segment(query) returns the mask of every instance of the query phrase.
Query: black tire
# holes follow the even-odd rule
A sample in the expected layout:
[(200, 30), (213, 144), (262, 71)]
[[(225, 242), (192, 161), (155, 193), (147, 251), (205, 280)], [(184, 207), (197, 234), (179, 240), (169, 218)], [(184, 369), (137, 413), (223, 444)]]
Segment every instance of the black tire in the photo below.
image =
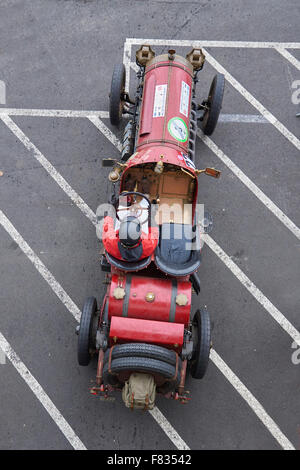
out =
[(217, 123), (222, 106), (223, 97), (225, 84), (225, 78), (223, 74), (216, 74), (211, 84), (208, 97), (206, 103), (209, 109), (205, 111), (202, 122), (202, 128), (205, 135), (212, 135)]
[(124, 102), (122, 99), (122, 95), (125, 91), (125, 85), (126, 75), (125, 68), (124, 64), (116, 64), (114, 68), (111, 83), (111, 88), (109, 98), (109, 111), (110, 121), (112, 125), (118, 126), (121, 121)]
[[(159, 374), (167, 379), (171, 379), (174, 377), (176, 369), (174, 366), (165, 362), (150, 358), (140, 357), (122, 357), (111, 361), (111, 375), (108, 371), (108, 362), (105, 363), (103, 369), (103, 377), (104, 381), (109, 383), (114, 384), (116, 380), (115, 374), (117, 374), (124, 371), (141, 372), (152, 374)], [(181, 367), (178, 367), (178, 371), (177, 376), (174, 382), (174, 387), (178, 386), (180, 382)]]
[(85, 300), (85, 302), (83, 306), (79, 329), (78, 340), (78, 361), (79, 365), (83, 366), (87, 366), (89, 363), (91, 358), (91, 354), (90, 350), (95, 348), (94, 340), (93, 336), (93, 323), (96, 317), (97, 305), (96, 299), (94, 297), (90, 297)]
[(198, 379), (202, 379), (204, 376), (208, 365), (211, 343), (211, 328), (209, 312), (205, 309), (200, 309), (194, 314), (192, 329), (193, 327), (193, 338), (196, 343), (190, 365), (191, 365), (191, 374), (193, 378)]
[[(167, 349), (163, 347), (155, 345), (143, 343), (127, 343), (114, 346), (112, 353), (112, 360), (125, 357), (141, 357), (155, 359), (176, 366), (176, 355), (175, 351)], [(111, 350), (107, 350), (104, 359), (104, 363), (108, 362), (110, 351)], [(179, 366), (181, 367), (181, 360), (182, 359), (178, 358), (179, 362)]]

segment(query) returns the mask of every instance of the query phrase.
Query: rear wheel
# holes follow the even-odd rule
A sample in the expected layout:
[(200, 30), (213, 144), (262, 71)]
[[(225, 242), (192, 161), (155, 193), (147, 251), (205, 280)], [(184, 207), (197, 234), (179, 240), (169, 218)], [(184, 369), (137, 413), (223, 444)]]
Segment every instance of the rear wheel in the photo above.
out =
[(121, 121), (124, 104), (124, 100), (123, 99), (125, 91), (125, 83), (126, 77), (125, 68), (124, 64), (116, 64), (114, 68), (112, 77), (110, 94), (109, 97), (109, 111), (110, 121), (112, 125), (119, 125)]
[(225, 79), (223, 74), (216, 74), (212, 82), (207, 100), (203, 104), (205, 105), (206, 109), (203, 116), (202, 123), (202, 127), (204, 134), (208, 135), (212, 134), (216, 126), (222, 106), (223, 97), (225, 84)]
[(96, 325), (98, 316), (97, 315), (97, 303), (95, 297), (90, 297), (86, 299), (83, 307), (82, 312), (79, 329), (78, 338), (78, 361), (79, 365), (83, 366), (87, 366), (89, 364), (92, 354), (91, 355), (92, 350), (96, 348), (95, 339), (95, 332), (97, 325)]
[(195, 344), (195, 347), (191, 361), (191, 374), (193, 378), (200, 379), (204, 377), (208, 365), (211, 343), (211, 326), (209, 312), (205, 309), (199, 309), (195, 314), (193, 320), (192, 326), (193, 340)]

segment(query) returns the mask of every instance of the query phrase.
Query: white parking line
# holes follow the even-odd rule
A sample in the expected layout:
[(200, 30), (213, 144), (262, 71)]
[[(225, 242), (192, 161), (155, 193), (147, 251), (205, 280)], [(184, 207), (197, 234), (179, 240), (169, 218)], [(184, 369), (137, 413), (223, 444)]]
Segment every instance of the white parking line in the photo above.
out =
[(152, 409), (154, 410), (149, 410), (149, 412), (158, 424), (164, 431), (176, 447), (180, 450), (190, 450), (190, 449), (170, 423), (156, 406)]
[(57, 408), (44, 390), (25, 365), (17, 354), (13, 349), (1, 332), (0, 333), (0, 347), (20, 375), (29, 387), (50, 416), (68, 441), (75, 450), (87, 450), (82, 442)]
[(40, 274), (46, 281), (57, 296), (66, 307), (72, 314), (77, 321), (80, 321), (81, 312), (72, 300), (39, 258), (38, 257), (19, 233), (11, 223), (4, 213), (0, 209), (0, 223), (7, 232), (13, 239), (18, 245), (24, 253), (33, 264)]
[[(298, 226), (287, 216), (281, 210), (268, 196), (266, 196), (260, 188), (243, 173), (241, 169), (223, 152), (209, 137), (204, 135), (201, 130), (197, 130), (197, 135), (215, 154), (243, 183), (265, 206), (300, 240), (300, 230)], [(263, 116), (259, 116), (267, 122), (269, 122)]]
[(124, 43), (123, 62), (123, 63), (125, 67), (126, 74), (125, 91), (128, 92), (129, 92), (130, 75), (131, 57), (131, 45), (127, 43), (127, 39), (125, 43)]
[[(88, 118), (92, 121), (93, 118), (108, 119), (109, 117), (109, 111), (85, 110), (67, 110), (35, 109), (13, 108), (0, 108), (0, 116), (16, 116), (39, 117), (51, 117), (55, 118), (59, 117), (66, 118)], [(227, 114), (221, 113), (218, 121), (226, 123), (229, 122), (254, 123), (270, 123), (264, 117), (260, 115), (250, 114)]]
[(269, 123), (264, 117), (260, 115), (242, 114), (225, 114), (221, 113), (218, 118), (218, 122), (227, 122), (248, 123)]
[[(92, 222), (95, 226), (96, 224), (96, 217), (92, 210), (91, 210), (84, 202), (85, 206), (81, 203), (82, 204), (76, 204), (76, 201), (79, 197), (75, 191), (74, 191), (68, 184), (61, 188), (66, 192), (67, 196), (68, 194), (68, 188), (71, 188), (72, 193), (71, 194), (73, 195), (74, 199), (72, 199), (79, 208)], [(19, 135), (21, 136), (23, 141), (23, 136), (25, 136), (27, 140), (30, 144), (29, 147), (30, 150), (33, 151), (33, 156), (35, 157), (37, 150), (39, 155), (42, 153), (32, 144), (24, 133), (19, 129), (19, 131), (21, 131), (16, 134), (20, 139)], [(169, 437), (172, 441), (172, 434), (170, 437), (168, 433), (169, 429), (163, 428), (164, 431)], [(254, 294), (256, 292), (254, 291), (250, 293), (256, 298)], [(48, 161), (43, 155), (43, 162), (44, 160)], [(265, 303), (265, 305), (261, 304), (266, 308), (267, 303)], [(223, 259), (221, 258), (223, 262), (225, 262), (225, 258)], [(101, 130), (102, 126), (97, 127)], [(85, 207), (86, 206), (88, 208), (88, 212)], [(226, 375), (226, 373), (224, 370), (224, 375)], [(109, 138), (107, 134), (105, 136)], [(113, 140), (114, 142), (116, 137), (114, 136), (115, 138)], [(255, 288), (256, 286), (252, 283)], [(78, 197), (74, 197), (74, 195), (76, 196)]]
[(71, 199), (82, 211), (86, 216), (90, 218), (95, 215), (83, 200), (71, 187), (62, 176), (44, 156), (39, 150), (29, 139), (10, 117), (6, 115), (2, 115), (0, 118), (7, 126), (18, 138), (23, 144), (33, 155), (51, 176), (56, 182)]
[(122, 150), (122, 146), (121, 142), (117, 138), (114, 133), (110, 131), (110, 130), (97, 116), (93, 116), (88, 118), (101, 132), (120, 152)]
[(232, 260), (216, 242), (207, 234), (203, 234), (202, 237), (211, 250), (217, 255), (230, 270), (241, 283), (250, 293), (264, 308), (272, 317), (290, 336), (290, 337), (300, 345), (300, 334), (298, 331), (289, 321), (271, 302), (255, 285), (245, 274)]
[(220, 148), (214, 143), (210, 137), (206, 136), (198, 129), (197, 134), (199, 137), (207, 146), (239, 179), (265, 206), (268, 209), (300, 240), (300, 228), (279, 209), (268, 196), (266, 196), (260, 188), (242, 172), (242, 171)]
[(0, 116), (4, 115), (17, 116), (40, 117), (61, 117), (68, 118), (66, 117), (83, 118), (97, 116), (101, 118), (108, 118), (109, 116), (108, 111), (100, 111), (86, 110), (88, 111), (80, 110), (62, 110), (40, 109), (34, 109), (12, 108), (0, 108)]
[[(242, 271), (230, 258), (214, 240), (208, 235), (203, 235), (204, 242), (208, 245), (252, 295), (267, 311), (280, 326), (290, 335), (292, 339), (300, 343), (300, 334), (294, 326), (289, 321), (269, 300)], [(258, 189), (240, 170), (237, 173), (239, 177), (264, 204), (299, 238), (299, 229), (282, 212), (279, 208)], [(228, 159), (214, 143), (210, 139), (205, 137), (204, 141), (215, 153), (217, 150), (217, 155), (228, 165)], [(231, 163), (232, 171), (237, 172), (232, 161)], [(102, 122), (96, 117), (92, 122), (96, 120)], [(98, 125), (99, 131), (102, 127)], [(120, 143), (118, 140), (118, 147)], [(111, 138), (106, 135), (106, 137)]]
[(291, 132), (270, 112), (244, 87), (207, 51), (203, 50), (207, 60), (219, 73), (223, 73), (226, 79), (241, 95), (267, 119), (277, 130), (299, 150), (300, 150), (300, 142), (298, 138)]
[(279, 53), (286, 59), (294, 66), (299, 70), (300, 70), (300, 62), (289, 52), (284, 48), (280, 47), (277, 47), (276, 49), (278, 53)]
[(155, 39), (133, 38), (126, 38), (126, 44), (131, 45), (141, 45), (145, 44), (154, 45), (169, 46), (188, 47), (192, 46), (193, 47), (210, 47), (233, 48), (271, 48), (269, 49), (275, 48), (296, 49), (300, 49), (300, 42), (271, 42), (239, 41), (228, 41), (192, 40), (164, 39)]
[[(285, 448), (289, 445), (292, 450), (292, 445), (288, 440), (281, 432), (278, 427), (252, 394), (220, 357), (214, 349), (211, 353), (211, 359), (223, 374), (233, 385), (252, 409), (265, 426), (281, 446)], [(34, 265), (39, 272), (39, 259), (23, 238), (1, 210), (0, 212), (0, 222), (9, 235), (13, 238), (22, 250)], [(153, 417), (168, 437), (179, 450), (189, 449), (188, 446), (173, 427), (160, 411), (157, 407), (153, 411), (149, 411)], [(52, 290), (54, 285), (59, 287), (59, 291), (65, 292), (63, 288), (59, 284), (51, 273), (45, 268), (50, 275), (44, 278)], [(41, 391), (41, 386), (30, 377), (30, 383), (35, 385), (34, 390), (39, 390), (38, 399), (43, 398), (43, 406), (49, 405)], [(77, 319), (73, 311), (69, 309), (69, 303), (63, 302), (72, 315)], [(8, 349), (4, 341), (4, 348), (2, 348), (0, 340), (0, 346), (5, 353)], [(16, 366), (20, 360), (16, 355)], [(23, 375), (28, 376), (26, 369), (24, 374), (20, 374), (25, 379)], [(13, 354), (11, 354), (9, 358), (14, 358)], [(46, 411), (51, 412), (51, 408)], [(51, 281), (55, 280), (55, 284)], [(58, 420), (58, 425), (61, 423)], [(70, 302), (75, 305), (73, 301)], [(274, 431), (276, 428), (276, 434)]]
[[(207, 244), (213, 249), (217, 255), (231, 271), (249, 291), (255, 297), (258, 302), (262, 304), (267, 311), (294, 340), (299, 341), (299, 333), (284, 316), (264, 295), (255, 285), (237, 266), (229, 257), (211, 238), (207, 238)], [(96, 216), (92, 210), (76, 192), (54, 168), (46, 158), (13, 121), (8, 117), (3, 116), (2, 119), (9, 127), (38, 161), (42, 162), (43, 166), (55, 180), (60, 182), (59, 185), (77, 206), (92, 222), (95, 226), (97, 225)], [(109, 141), (119, 149), (121, 144), (117, 138), (97, 117), (93, 117), (91, 121), (102, 132)], [(251, 289), (249, 286), (249, 281), (251, 284)]]
[[(65, 435), (74, 448), (86, 449), (47, 395), (16, 354), (0, 332), (0, 345), (11, 361), (16, 360), (14, 365), (48, 412)], [(255, 398), (214, 350), (212, 350), (211, 359), (241, 395), (279, 443), (285, 449), (295, 449), (289, 441)], [(8, 116), (4, 116), (3, 121), (15, 134), (20, 139), (27, 149), (34, 152), (36, 158), (87, 217), (95, 224), (95, 215), (79, 196), (24, 134)], [(69, 301), (71, 301), (76, 310), (77, 316), (81, 314), (78, 308), (39, 259), (0, 210), (0, 222), (4, 221), (6, 225), (17, 237), (12, 236), (40, 273), (48, 283), (52, 290), (56, 289), (56, 294), (72, 314)], [(88, 117), (95, 126), (108, 137), (115, 138), (114, 134), (98, 118), (108, 118), (108, 113), (99, 114), (99, 112), (89, 111), (44, 110), (44, 114), (37, 114), (40, 110), (22, 110), (28, 113), (18, 115), (37, 116), (74, 117)], [(157, 408), (150, 412), (154, 418), (179, 449), (190, 449)], [(284, 48), (300, 48), (300, 43), (264, 43), (260, 46), (250, 45), (258, 43), (246, 43), (242, 46), (236, 42), (231, 46), (223, 42), (216, 47), (253, 47)], [(0, 114), (15, 114), (12, 108), (6, 108), (10, 113), (1, 113), (0, 107)], [(207, 41), (206, 46), (219, 43), (218, 41), (211, 42)], [(274, 125), (270, 118), (264, 117)], [(276, 118), (269, 113), (272, 118)], [(204, 45), (205, 41), (200, 43)]]
[[(30, 247), (3, 212), (0, 209), (0, 223), (7, 232), (18, 245), (23, 252), (33, 264), (54, 292), (73, 316), (77, 322), (79, 322), (81, 313), (79, 309), (62, 287)], [(41, 387), (35, 379), (25, 369), (23, 364), (18, 371), (26, 381), (48, 412), (53, 418), (60, 429), (63, 422), (66, 435), (69, 441), (70, 431), (61, 419), (54, 419), (58, 416), (55, 412), (56, 408), (51, 401), (52, 406), (49, 406), (49, 399)], [(190, 449), (187, 445), (163, 415), (157, 407), (151, 414), (161, 427), (165, 433), (178, 449)], [(19, 358), (13, 352), (8, 356), (10, 360), (17, 359), (12, 364), (16, 367), (18, 363), (22, 364)], [(4, 348), (2, 348), (1, 337), (0, 332), (0, 347), (5, 353), (10, 350), (3, 339)]]
[[(208, 47), (219, 47), (217, 46), (212, 46), (212, 42), (208, 41), (203, 41), (202, 43), (198, 41), (159, 39), (133, 38), (127, 38), (125, 44), (126, 47), (136, 44), (144, 44), (165, 46), (169, 45), (201, 47), (205, 55), (207, 60), (218, 72), (223, 74), (228, 82), (255, 108), (288, 140), (300, 151), (300, 140), (291, 132), (270, 112), (248, 91), (204, 48), (205, 44)], [(286, 49), (299, 48), (299, 43), (274, 43), (252, 43), (242, 42), (245, 47), (255, 47), (254, 44), (264, 44), (260, 47), (269, 48), (275, 48)], [(235, 42), (232, 42), (232, 46), (228, 46), (230, 42), (226, 42), (227, 46), (222, 47), (237, 47)], [(225, 43), (221, 41), (220, 44)]]
[(281, 446), (285, 450), (295, 450), (295, 448), (282, 432), (272, 418), (268, 414), (259, 402), (243, 383), (229, 367), (217, 353), (214, 349), (211, 349), (210, 354), (210, 358), (220, 371), (224, 374), (227, 379), (231, 384), (248, 404), (253, 411)]

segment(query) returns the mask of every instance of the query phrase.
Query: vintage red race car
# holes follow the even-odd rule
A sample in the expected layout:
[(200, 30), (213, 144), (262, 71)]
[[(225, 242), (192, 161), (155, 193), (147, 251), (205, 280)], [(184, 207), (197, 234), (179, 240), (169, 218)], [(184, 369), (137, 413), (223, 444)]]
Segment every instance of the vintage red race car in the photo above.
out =
[(198, 175), (202, 173), (218, 178), (221, 173), (213, 168), (195, 169), (195, 145), (198, 121), (205, 135), (211, 135), (216, 125), (221, 108), (224, 89), (224, 75), (218, 74), (214, 77), (206, 101), (196, 104), (195, 91), (199, 71), (203, 68), (205, 57), (201, 49), (193, 49), (185, 58), (170, 50), (165, 54), (156, 56), (149, 45), (143, 45), (136, 53), (138, 84), (134, 101), (130, 98), (125, 86), (126, 72), (123, 64), (115, 66), (112, 78), (109, 109), (111, 124), (119, 126), (123, 115), (130, 118), (125, 127), (121, 160), (103, 159), (103, 166), (113, 166), (109, 176), (112, 190), (109, 201), (111, 209), (103, 213), (100, 232), (103, 244), (101, 266), (106, 275), (107, 290), (99, 309), (95, 297), (89, 297), (84, 304), (78, 334), (78, 363), (87, 366), (92, 356), (97, 354), (98, 360), (96, 382), (90, 392), (109, 398), (114, 390), (122, 390), (122, 397), (127, 407), (153, 409), (156, 392), (185, 403), (188, 398), (185, 388), (186, 375), (189, 370), (193, 378), (200, 379), (204, 376), (208, 363), (211, 345), (211, 327), (208, 309), (198, 307), (192, 316), (192, 290), (199, 296), (200, 284), (197, 272), (201, 262), (201, 230), (205, 224), (199, 218), (197, 209)]

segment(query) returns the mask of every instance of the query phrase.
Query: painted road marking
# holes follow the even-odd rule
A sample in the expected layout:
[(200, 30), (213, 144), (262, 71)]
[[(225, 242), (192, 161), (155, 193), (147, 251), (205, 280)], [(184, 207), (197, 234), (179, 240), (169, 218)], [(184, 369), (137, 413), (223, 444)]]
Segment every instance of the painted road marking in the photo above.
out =
[[(59, 117), (68, 118), (88, 118), (92, 121), (93, 118), (108, 119), (109, 117), (109, 111), (77, 110), (62, 110), (40, 109), (33, 109), (11, 108), (0, 108), (0, 116), (6, 115), (11, 116), (45, 117), (51, 117), (55, 118)], [(252, 114), (231, 114), (221, 113), (218, 121), (226, 123), (229, 122), (254, 123), (269, 123), (269, 121), (259, 114), (258, 115)]]
[(0, 102), (1, 106), (2, 104), (6, 104), (6, 85), (4, 81), (0, 80)]
[(103, 118), (109, 118), (109, 111), (100, 111), (86, 110), (88, 111), (81, 110), (77, 110), (39, 109), (34, 109), (12, 108), (0, 108), (0, 116), (4, 115), (17, 116), (43, 117), (63, 117), (67, 118), (71, 117), (78, 118), (86, 118), (96, 116)]
[[(251, 284), (251, 290), (248, 289), (253, 296), (266, 308), (272, 306), (270, 302), (256, 287), (253, 283), (249, 280)], [(239, 280), (243, 279), (243, 286), (245, 281), (243, 277), (244, 275), (246, 279), (248, 279), (240, 269), (235, 265), (237, 269), (231, 270), (234, 264), (226, 254), (222, 251), (226, 256), (222, 256), (222, 260), (236, 276), (239, 275)], [(95, 215), (91, 209), (87, 206), (89, 210), (84, 210), (84, 214), (91, 220), (94, 225), (96, 225), (96, 219)], [(271, 309), (271, 313), (273, 317), (276, 321), (284, 319), (289, 323), (287, 319), (276, 309), (276, 311), (280, 313), (279, 317), (277, 313), (274, 318), (274, 310)], [(73, 201), (82, 211), (83, 205), (81, 204), (77, 204), (75, 200), (80, 200), (80, 198), (71, 187), (73, 196), (74, 196), (74, 192), (78, 197), (73, 197)], [(29, 148), (35, 157), (37, 150), (40, 155), (40, 151), (30, 142)], [(67, 195), (70, 197), (67, 191), (69, 184), (63, 186), (63, 188)], [(21, 130), (21, 134), (18, 132), (16, 135), (23, 140), (23, 135), (25, 135)], [(107, 138), (111, 138), (111, 134), (104, 134)], [(97, 128), (102, 131), (103, 128), (100, 124)], [(280, 325), (286, 329), (286, 322)], [(114, 140), (110, 141), (116, 145), (115, 141), (116, 137), (114, 135)], [(169, 429), (164, 429), (164, 430), (168, 436)], [(230, 260), (232, 264), (228, 263), (228, 259)], [(171, 440), (172, 440), (172, 436), (169, 436)], [(93, 124), (96, 121), (93, 119)], [(24, 137), (29, 140), (27, 136)], [(288, 332), (291, 330), (288, 328)], [(291, 324), (292, 329), (293, 328)], [(299, 338), (299, 336), (296, 337)]]
[[(223, 74), (228, 82), (255, 108), (288, 140), (300, 151), (300, 140), (291, 132), (270, 112), (248, 91), (203, 47), (219, 47), (217, 46), (212, 46), (210, 41), (202, 42), (198, 41), (159, 39), (131, 38), (127, 38), (123, 50), (129, 51), (129, 48), (134, 44), (145, 44), (165, 46), (167, 45), (180, 46), (186, 46), (201, 47), (206, 57), (206, 59), (218, 72)], [(261, 43), (266, 48), (279, 48), (280, 50), (285, 49), (299, 48), (299, 43)], [(245, 42), (243, 47), (250, 47), (250, 43)], [(230, 47), (228, 41), (226, 46), (222, 47)], [(253, 45), (259, 43), (252, 43), (252, 47), (257, 47)], [(131, 51), (126, 53), (131, 55)], [(234, 45), (231, 47), (239, 47)], [(236, 44), (234, 41), (232, 44)]]
[(149, 410), (149, 412), (161, 428), (163, 429), (166, 434), (174, 444), (179, 450), (190, 450), (190, 449), (170, 423), (156, 406), (152, 409), (154, 410)]
[(93, 116), (88, 118), (101, 132), (121, 153), (122, 150), (122, 145), (115, 135), (97, 116)]
[(269, 48), (300, 49), (300, 42), (266, 42), (244, 41), (228, 41), (192, 40), (164, 39), (154, 39), (132, 38), (126, 38), (126, 46), (147, 44), (164, 46), (193, 47), (212, 47), (235, 48)]
[[(125, 43), (124, 43), (123, 62), (123, 63), (125, 67), (126, 76), (125, 83), (125, 90), (128, 94), (129, 92), (130, 75), (131, 57), (131, 45), (127, 42), (127, 38)], [(136, 64), (135, 64), (137, 68), (138, 71), (138, 68)]]
[[(94, 119), (89, 119), (96, 125), (95, 122), (97, 122), (98, 125), (97, 126), (98, 128), (102, 127), (102, 129), (99, 129), (103, 132), (104, 129), (102, 125), (101, 127), (101, 122), (97, 117), (98, 116), (100, 115), (92, 114), (91, 117), (94, 118), (96, 116), (97, 120), (95, 121)], [(112, 132), (110, 137), (114, 136), (113, 135)], [(106, 128), (109, 132), (110, 132), (108, 128)], [(106, 135), (108, 138), (107, 132)], [(99, 127), (99, 123), (100, 121), (100, 125)], [(98, 123), (97, 121), (98, 119)]]
[[(300, 334), (297, 330), (289, 321), (269, 300), (255, 285), (244, 273), (231, 259), (213, 239), (208, 235), (203, 235), (202, 237), (206, 243), (215, 253), (223, 262), (237, 278), (248, 290), (252, 295), (265, 309), (273, 318), (295, 341), (299, 341)], [(101, 130), (101, 126), (97, 128)]]
[(300, 62), (289, 52), (284, 48), (280, 47), (277, 47), (276, 49), (278, 53), (279, 53), (286, 59), (294, 66), (299, 70), (300, 70)]
[[(0, 209), (0, 223), (7, 232), (18, 245), (23, 252), (32, 263), (58, 297), (73, 316), (78, 323), (81, 314), (79, 309), (63, 288), (46, 267), (6, 216)], [(23, 364), (17, 356), (14, 351), (10, 352), (9, 346), (4, 337), (3, 338), (4, 347), (2, 347), (2, 337), (0, 332), (0, 347), (11, 361), (15, 356), (15, 362), (12, 362), (24, 379), (59, 427), (66, 436), (69, 441), (71, 437), (70, 430), (67, 426), (67, 423), (63, 419), (58, 419), (58, 415), (57, 410), (54, 405), (38, 383)], [(165, 433), (178, 449), (190, 449), (187, 445), (156, 406), (156, 410), (151, 413), (154, 418), (162, 428)], [(16, 367), (20, 363), (20, 368)], [(74, 445), (77, 443), (74, 440)]]
[[(76, 192), (54, 168), (46, 158), (13, 121), (7, 117), (2, 117), (5, 123), (7, 122), (9, 127), (31, 153), (33, 157), (37, 159), (55, 180), (60, 182), (59, 185), (67, 195), (83, 213), (86, 217), (90, 219), (94, 226), (97, 226), (96, 214), (92, 210)], [(217, 244), (213, 245), (213, 240), (209, 238), (211, 249), (214, 246), (217, 255), (231, 271), (256, 299), (293, 339), (298, 341), (299, 333), (288, 320), (269, 300), (241, 270)], [(116, 137), (99, 119), (94, 117), (91, 122), (102, 132), (104, 131), (104, 135), (111, 143), (119, 148), (121, 144)], [(251, 290), (248, 289), (248, 280), (251, 284)], [(275, 308), (278, 314), (275, 314)]]
[[(268, 196), (266, 196), (260, 188), (246, 176), (238, 166), (226, 155), (224, 153), (209, 137), (205, 135), (198, 129), (197, 134), (200, 138), (215, 154), (245, 185), (282, 223), (300, 240), (300, 231), (299, 227), (280, 210), (278, 206), (275, 205)], [(262, 116), (260, 117), (268, 122), (270, 122)]]
[[(288, 445), (293, 449), (292, 445), (264, 409), (254, 397), (252, 394), (214, 350), (211, 350), (211, 357), (212, 360), (222, 373), (233, 385), (252, 409), (258, 417), (280, 445), (284, 448)], [(0, 223), (7, 232), (14, 240), (40, 273), (39, 266), (40, 260), (3, 212), (0, 209)], [(181, 450), (190, 449), (187, 445), (160, 411), (157, 407), (151, 412), (149, 411), (153, 417), (176, 447)], [(49, 403), (42, 392), (43, 390), (30, 374), (30, 382), (26, 381), (35, 394), (38, 389), (38, 399), (43, 398), (42, 403), (52, 417), (53, 413), (53, 408), (49, 407)], [(51, 289), (54, 290), (53, 286), (58, 286), (60, 291), (65, 292), (53, 275), (46, 269), (50, 276), (43, 276)], [(68, 295), (68, 298), (73, 304), (63, 302), (66, 307), (78, 322), (77, 316), (74, 315), (74, 311), (69, 308), (70, 305), (74, 305), (78, 308)], [(10, 360), (14, 357), (16, 358), (15, 367), (20, 363), (20, 359), (12, 353), (8, 356)], [(21, 368), (20, 372), (23, 378), (28, 377), (27, 369)], [(4, 340), (4, 347), (2, 347), (0, 335), (0, 346), (6, 354), (8, 350)], [(64, 430), (68, 432), (68, 441), (70, 438), (70, 430), (64, 426)], [(61, 421), (57, 422), (61, 430)], [(32, 388), (30, 384), (35, 384)], [(54, 278), (55, 284), (52, 283)]]
[(29, 139), (10, 117), (6, 115), (2, 115), (0, 118), (7, 126), (33, 155), (56, 182), (71, 199), (82, 211), (86, 215), (90, 218), (95, 215), (83, 200), (71, 187), (62, 176), (44, 156), (39, 150)]
[(300, 238), (300, 228), (290, 219), (279, 208), (269, 197), (265, 195), (261, 189), (249, 178), (245, 174), (212, 140), (210, 137), (204, 135), (199, 129), (197, 132), (198, 136), (217, 157), (227, 166), (248, 189), (264, 204), (264, 206), (272, 212), (299, 240)]
[(231, 384), (248, 404), (253, 411), (281, 446), (285, 450), (296, 450), (292, 444), (282, 432), (272, 418), (268, 414), (259, 402), (244, 384), (229, 367), (218, 354), (214, 349), (211, 349), (210, 354), (210, 358), (219, 370), (224, 374), (227, 379)]
[(25, 365), (6, 339), (0, 331), (0, 347), (20, 375), (29, 387), (39, 401), (53, 420), (68, 441), (75, 450), (87, 450), (85, 446), (57, 408), (44, 390)]
[(227, 81), (254, 107), (285, 137), (291, 143), (300, 151), (300, 140), (291, 132), (270, 112), (249, 92), (211, 55), (207, 50), (203, 50), (207, 60), (218, 72), (223, 73)]
[[(238, 42), (234, 42), (226, 41), (228, 42), (210, 41), (201, 41), (201, 45), (215, 47), (255, 47), (274, 48), (278, 48), (282, 50), (278, 51), (281, 53), (285, 51), (283, 55), (287, 58), (288, 52), (284, 49), (289, 48), (300, 48), (300, 43), (255, 43), (247, 42), (249, 43), (244, 42), (240, 43)], [(44, 116), (69, 117), (89, 117), (93, 118), (95, 117), (108, 118), (108, 113), (104, 111), (105, 115), (96, 111), (94, 112), (92, 111), (82, 111), (76, 112), (78, 111), (49, 110), (45, 110)], [(271, 418), (266, 414), (263, 416), (269, 418), (269, 420), (267, 419), (267, 424), (263, 423), (268, 427), (270, 426), (274, 428), (273, 430), (272, 434), (278, 441), (283, 448), (293, 448), (292, 444), (291, 444), (281, 432), (277, 430), (279, 429)], [(230, 371), (234, 378), (238, 379), (233, 372), (228, 367), (224, 362), (217, 354), (214, 350), (213, 353), (213, 361), (224, 374), (225, 365), (227, 368), (227, 373)], [(25, 111), (25, 115), (37, 116), (43, 114), (35, 114), (34, 111), (37, 113), (41, 110), (30, 110), (34, 112), (26, 114), (26, 110), (22, 110)], [(162, 417), (158, 418), (160, 412), (153, 417), (158, 421)], [(71, 198), (80, 209), (83, 210), (82, 206), (78, 205), (76, 201), (71, 197)], [(58, 183), (64, 191), (69, 188), (65, 187)], [(238, 385), (242, 384), (245, 389), (243, 392), (247, 390), (245, 386), (239, 380)], [(180, 437), (181, 442), (187, 447), (181, 447), (189, 449), (184, 442)], [(34, 150), (34, 148), (28, 148), (26, 144), (23, 142), (28, 150)], [(291, 57), (293, 57), (290, 53), (290, 58), (287, 59), (293, 63)], [(229, 121), (230, 118), (226, 121), (226, 116), (223, 122), (231, 122), (233, 121)], [(14, 114), (14, 110), (10, 108), (12, 116)], [(259, 417), (259, 415), (252, 406), (251, 407), (256, 413)], [(242, 398), (247, 399), (243, 395), (240, 391), (238, 392), (244, 397)], [(185, 45), (190, 45), (190, 41), (185, 41), (188, 43)], [(39, 160), (42, 165), (48, 170), (43, 163)], [(171, 426), (170, 430), (173, 430), (177, 434), (175, 430)], [(174, 45), (176, 41), (169, 42)], [(250, 396), (256, 400), (251, 393), (250, 392)], [(181, 40), (179, 45), (184, 45)], [(96, 125), (92, 118), (90, 120)], [(90, 218), (87, 213), (84, 214), (89, 218)], [(34, 264), (38, 270), (38, 265)], [(233, 380), (231, 375), (231, 384)], [(11, 129), (13, 129), (4, 121)], [(49, 163), (47, 159), (45, 163)], [(277, 429), (275, 433), (274, 431), (276, 427)], [(261, 406), (261, 411), (264, 410)], [(256, 401), (260, 407), (261, 405)], [(258, 122), (256, 121), (249, 121), (252, 122)], [(273, 123), (269, 119), (269, 122)], [(246, 122), (245, 120), (240, 122)], [(265, 122), (264, 120), (259, 122)], [(26, 137), (24, 133), (22, 135)], [(262, 419), (261, 415), (260, 417), (261, 421)], [(5, 114), (10, 114), (6, 112)], [(30, 247), (26, 244), (28, 248)], [(84, 449), (83, 444), (81, 443)], [(246, 400), (247, 402), (250, 400)], [(29, 139), (28, 140), (30, 143)], [(75, 191), (74, 192), (76, 195)], [(249, 394), (248, 397), (249, 399)]]
[(245, 274), (232, 260), (216, 242), (207, 234), (203, 234), (202, 237), (204, 241), (209, 247), (223, 262), (230, 270), (241, 283), (264, 308), (272, 317), (290, 336), (293, 340), (300, 344), (300, 334), (298, 331), (290, 322), (272, 303), (255, 285)]
[[(218, 245), (210, 237), (205, 240), (210, 247), (231, 271), (248, 290), (252, 295), (268, 312), (277, 322), (294, 340), (299, 341), (299, 333), (280, 311), (273, 305), (255, 285), (240, 269)], [(122, 145), (110, 130), (109, 133), (105, 132), (105, 136), (115, 145)], [(94, 118), (90, 121), (97, 126), (98, 129), (102, 132), (103, 126), (98, 122), (100, 118)], [(89, 219), (96, 225), (95, 221), (96, 218), (94, 213)], [(92, 212), (91, 208), (89, 212)]]
[(46, 267), (42, 261), (38, 257), (19, 233), (11, 223), (4, 213), (0, 209), (0, 223), (18, 245), (24, 253), (33, 264), (40, 274), (45, 280), (49, 285), (53, 291), (65, 306), (72, 314), (77, 321), (81, 320), (80, 319), (81, 313), (79, 309), (51, 273)]
[(218, 124), (220, 122), (226, 123), (228, 122), (247, 123), (268, 123), (269, 125), (269, 121), (261, 115), (243, 114), (224, 114), (220, 113), (218, 120)]

